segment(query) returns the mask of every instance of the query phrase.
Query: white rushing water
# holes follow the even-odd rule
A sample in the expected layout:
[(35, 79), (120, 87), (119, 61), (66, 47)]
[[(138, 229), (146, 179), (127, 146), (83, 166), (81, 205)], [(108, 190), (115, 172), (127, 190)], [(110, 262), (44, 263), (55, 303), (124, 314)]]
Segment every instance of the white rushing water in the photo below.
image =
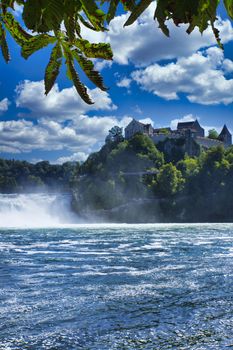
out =
[[(116, 229), (127, 230), (130, 228), (135, 231), (143, 229), (162, 228), (179, 228), (188, 226), (192, 227), (209, 227), (210, 224), (196, 223), (195, 224), (167, 223), (143, 223), (139, 224), (115, 223), (107, 223), (91, 218), (87, 221), (74, 214), (71, 209), (71, 196), (67, 194), (48, 194), (44, 193), (30, 194), (0, 194), (0, 228), (15, 228), (19, 229), (30, 228), (66, 228), (107, 229)], [(212, 224), (210, 225), (216, 228), (221, 228), (223, 224)], [(233, 224), (224, 224), (224, 227), (231, 227)]]
[(70, 206), (70, 195), (54, 194), (47, 194), (41, 193), (39, 194), (0, 194), (0, 227), (4, 228), (13, 227), (53, 227), (68, 224), (76, 223), (77, 219), (71, 211)]
[(114, 350), (118, 349), (133, 350), (157, 350), (174, 349), (197, 350), (226, 350), (232, 348), (233, 300), (233, 224), (194, 224), (114, 225), (103, 224), (90, 227), (84, 224), (70, 228), (10, 230), (0, 229), (1, 278), (0, 297), (0, 350), (49, 350), (53, 349), (66, 350), (76, 349), (101, 350)]

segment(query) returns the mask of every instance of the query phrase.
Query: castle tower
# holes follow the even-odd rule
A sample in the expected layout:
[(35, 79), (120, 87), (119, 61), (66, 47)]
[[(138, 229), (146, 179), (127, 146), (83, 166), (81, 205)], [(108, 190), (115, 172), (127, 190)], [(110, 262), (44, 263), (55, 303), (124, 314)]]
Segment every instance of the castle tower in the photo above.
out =
[(225, 124), (220, 134), (219, 135), (218, 139), (224, 143), (224, 147), (226, 147), (226, 148), (231, 146), (232, 144), (232, 135), (229, 131), (226, 125)]

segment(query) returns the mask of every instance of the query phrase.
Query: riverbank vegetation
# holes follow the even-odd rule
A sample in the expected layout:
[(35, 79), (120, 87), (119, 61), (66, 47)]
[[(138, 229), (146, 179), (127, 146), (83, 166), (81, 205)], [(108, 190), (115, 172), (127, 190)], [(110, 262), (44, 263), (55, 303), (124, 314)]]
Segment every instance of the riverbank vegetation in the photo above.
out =
[(80, 176), (74, 190), (74, 206), (77, 211), (115, 221), (187, 221), (191, 222), (204, 221), (233, 221), (232, 211), (233, 191), (233, 147), (226, 149), (222, 147), (214, 147), (206, 151), (202, 151), (199, 157), (189, 157), (180, 149), (179, 156), (168, 162), (172, 149), (163, 152), (159, 151), (160, 144), (157, 148), (147, 136), (137, 134), (130, 140), (117, 143), (112, 142), (105, 145), (99, 152), (92, 154), (80, 168)]
[(51, 164), (47, 161), (42, 161), (34, 164), (24, 161), (0, 159), (0, 193), (16, 193), (30, 191), (28, 192), (46, 191), (44, 190), (55, 191), (69, 191), (72, 186), (72, 182), (75, 181), (75, 177), (78, 173), (79, 167), (78, 163), (67, 162), (62, 165)]
[(48, 190), (53, 191), (71, 191), (73, 195), (72, 205), (75, 212), (80, 215), (106, 221), (131, 222), (194, 222), (217, 221), (233, 221), (232, 205), (233, 197), (233, 147), (226, 149), (220, 146), (201, 152), (199, 157), (190, 157), (181, 151), (171, 160), (172, 149), (160, 151), (161, 145), (155, 146), (151, 139), (145, 135), (137, 134), (132, 139), (115, 142), (107, 142), (98, 152), (91, 154), (83, 164), (66, 162), (62, 165), (53, 165), (46, 161), (33, 164), (24, 161), (8, 160), (0, 159), (0, 192), (5, 193)]

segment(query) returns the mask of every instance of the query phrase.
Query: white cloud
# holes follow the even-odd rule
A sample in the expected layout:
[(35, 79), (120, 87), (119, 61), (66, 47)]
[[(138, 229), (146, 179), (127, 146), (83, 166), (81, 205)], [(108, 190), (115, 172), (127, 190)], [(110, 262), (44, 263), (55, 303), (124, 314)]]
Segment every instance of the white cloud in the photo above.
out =
[(35, 164), (40, 162), (44, 160), (41, 158), (32, 158), (31, 160), (30, 158), (30, 163), (31, 163)]
[(76, 152), (69, 156), (59, 157), (55, 163), (62, 164), (66, 162), (71, 162), (75, 161), (84, 162), (87, 158), (88, 156), (89, 155), (83, 152)]
[(57, 120), (63, 121), (69, 119), (75, 119), (80, 114), (95, 110), (104, 110), (109, 111), (117, 108), (113, 103), (107, 92), (104, 92), (97, 88), (88, 91), (95, 104), (91, 105), (87, 105), (79, 96), (74, 87), (61, 90), (60, 91), (57, 83), (53, 88), (47, 97), (44, 93), (44, 85), (43, 81), (37, 81), (37, 82), (25, 80), (16, 87), (16, 105), (17, 107), (29, 109), (31, 112), (30, 116), (36, 118), (49, 118), (53, 117)]
[(229, 59), (225, 59), (222, 66), (223, 70), (227, 73), (232, 73), (233, 71), (233, 61), (232, 61)]
[(31, 121), (27, 121), (22, 119), (17, 121), (0, 121), (0, 150), (2, 150), (2, 147), (9, 147), (12, 149), (12, 153), (31, 152), (29, 151), (37, 149), (44, 150), (61, 150), (64, 148), (72, 149), (74, 147), (78, 146), (83, 143), (83, 137), (76, 134), (75, 130), (68, 126), (64, 126), (56, 122), (49, 122), (45, 120), (42, 120), (35, 125)]
[(128, 89), (130, 87), (132, 80), (128, 78), (124, 77), (126, 78), (124, 78), (117, 82), (117, 86), (119, 87), (123, 87)]
[(112, 66), (113, 62), (114, 61), (107, 61), (109, 60), (103, 61), (105, 60), (101, 61), (97, 60), (97, 62), (95, 64), (95, 69), (99, 71), (100, 71), (106, 68), (110, 68)]
[[(60, 90), (57, 85), (53, 89), (47, 97), (44, 94), (43, 82), (24, 81), (16, 87), (16, 104), (18, 108), (25, 108), (29, 111), (26, 115), (34, 119), (30, 120), (25, 119), (25, 115), (21, 113), (21, 118), (17, 120), (5, 121), (0, 121), (0, 152), (19, 153), (27, 153), (38, 150), (43, 151), (61, 151), (61, 155), (58, 160), (60, 162), (67, 160), (77, 159), (82, 160), (90, 153), (97, 150), (102, 146), (109, 131), (114, 125), (118, 125), (124, 128), (132, 118), (127, 116), (118, 118), (113, 115), (105, 116), (90, 116), (85, 113), (96, 110), (112, 111), (117, 108), (112, 102), (108, 94), (97, 89), (91, 90), (90, 93), (97, 103), (93, 106), (86, 105), (79, 97), (73, 88)], [(69, 152), (73, 154), (67, 158), (62, 156), (62, 152)]]
[(32, 150), (55, 151), (70, 151), (80, 155), (83, 154), (87, 155), (88, 154), (99, 149), (104, 142), (109, 130), (115, 125), (125, 127), (131, 119), (130, 117), (125, 117), (118, 119), (114, 116), (103, 117), (99, 116), (90, 117), (86, 115), (80, 115), (75, 121), (71, 121), (67, 123), (61, 123), (57, 121), (40, 118), (35, 125), (32, 121), (28, 121), (23, 119), (15, 121), (0, 121), (0, 152), (18, 153), (31, 152)]
[(222, 103), (227, 105), (233, 102), (233, 96), (232, 92), (233, 88), (233, 79), (228, 79), (225, 76), (226, 67), (230, 70), (233, 62), (229, 60), (225, 60), (222, 50), (216, 47), (212, 47), (203, 52), (198, 52), (187, 58), (179, 58), (176, 63), (170, 63), (166, 65), (153, 64), (145, 69), (138, 70), (132, 73), (132, 78), (139, 84), (141, 88), (167, 100), (172, 100), (179, 99), (179, 93), (185, 93), (189, 101), (206, 105), (216, 105)]
[(142, 118), (144, 119), (140, 119), (139, 121), (144, 124), (152, 124), (150, 125), (154, 126), (154, 121), (150, 118)]
[[(130, 62), (136, 65), (144, 66), (163, 59), (175, 59), (184, 56), (186, 57), (200, 49), (211, 46), (216, 45), (216, 41), (210, 27), (201, 35), (197, 28), (189, 35), (186, 33), (187, 25), (175, 26), (172, 21), (168, 21), (168, 26), (170, 30), (170, 38), (167, 38), (158, 27), (158, 23), (153, 20), (155, 5), (153, 2), (146, 11), (140, 17), (135, 23), (125, 28), (124, 24), (130, 14), (123, 14), (114, 18), (110, 23), (108, 33), (95, 32), (83, 27), (82, 30), (83, 37), (93, 42), (109, 42), (112, 47), (114, 55), (114, 61), (119, 64), (129, 64)], [(216, 23), (216, 27), (219, 29), (222, 42), (226, 43), (233, 40), (233, 29), (229, 20), (225, 20), (219, 19)]]
[(10, 104), (10, 102), (8, 98), (4, 98), (4, 99), (0, 101), (0, 114), (1, 114), (7, 111)]

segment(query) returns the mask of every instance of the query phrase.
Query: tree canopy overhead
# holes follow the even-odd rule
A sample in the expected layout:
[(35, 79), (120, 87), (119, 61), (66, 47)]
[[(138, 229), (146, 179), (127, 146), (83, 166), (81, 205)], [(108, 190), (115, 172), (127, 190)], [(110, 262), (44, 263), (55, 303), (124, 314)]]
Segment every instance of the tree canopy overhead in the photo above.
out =
[[(21, 48), (21, 55), (26, 59), (39, 50), (51, 44), (53, 45), (49, 61), (46, 68), (44, 78), (46, 95), (50, 92), (59, 74), (63, 59), (67, 68), (67, 76), (73, 83), (78, 93), (87, 104), (93, 104), (86, 87), (81, 81), (76, 66), (80, 67), (94, 84), (103, 91), (107, 90), (100, 74), (94, 67), (93, 59), (113, 60), (113, 53), (109, 43), (102, 43), (94, 44), (83, 38), (81, 29), (83, 25), (93, 31), (106, 31), (109, 23), (116, 15), (118, 8), (129, 13), (125, 26), (132, 25), (137, 19), (153, 2), (155, 7), (154, 18), (165, 35), (169, 37), (169, 31), (166, 22), (171, 19), (176, 26), (187, 23), (187, 33), (189, 34), (197, 27), (202, 34), (210, 24), (219, 46), (222, 47), (218, 29), (214, 26), (217, 18), (217, 9), (221, 0), (159, 0), (155, 2), (151, 0), (16, 0), (0, 0), (0, 45), (3, 57), (7, 63), (10, 59), (10, 54), (6, 38), (8, 32)], [(21, 24), (15, 19), (14, 8), (15, 3), (22, 6), (22, 20)], [(229, 17), (233, 19), (233, 0), (224, 0), (224, 4)]]

